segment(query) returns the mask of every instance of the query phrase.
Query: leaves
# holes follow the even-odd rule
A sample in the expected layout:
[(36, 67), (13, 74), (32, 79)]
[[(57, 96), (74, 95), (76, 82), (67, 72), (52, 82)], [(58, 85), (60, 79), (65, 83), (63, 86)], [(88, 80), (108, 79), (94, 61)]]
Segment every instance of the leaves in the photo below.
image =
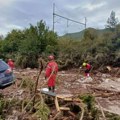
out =
[(89, 29), (84, 30), (84, 36), (83, 38), (79, 40), (75, 40), (68, 37), (59, 37), (59, 40), (57, 34), (50, 30), (49, 29), (46, 25), (44, 21), (42, 20), (35, 25), (30, 24), (29, 28), (27, 28), (23, 30), (12, 30), (5, 38), (1, 38), (0, 43), (0, 57), (6, 59), (10, 58), (14, 59), (17, 67), (25, 68), (28, 67), (35, 68), (33, 67), (38, 67), (38, 58), (42, 56), (46, 61), (48, 54), (53, 54), (56, 56), (60, 69), (67, 69), (71, 67), (78, 67), (82, 65), (83, 61), (86, 61), (94, 65), (96, 68), (101, 66), (101, 64), (107, 65), (109, 64), (114, 66), (115, 65), (119, 65), (119, 61), (120, 57), (119, 58), (120, 40), (120, 24), (116, 23), (115, 13), (113, 12), (112, 11), (109, 21), (109, 25), (112, 24), (112, 20), (115, 24), (114, 29), (114, 31), (112, 31), (108, 28), (100, 31), (92, 28), (87, 28)]
[(1, 56), (5, 56), (7, 60), (9, 58), (15, 59), (16, 65), (21, 67), (24, 68), (29, 67), (33, 68), (38, 66), (37, 61), (39, 55), (43, 53), (43, 52), (47, 54), (51, 52), (55, 53), (55, 49), (54, 49), (57, 43), (57, 34), (52, 31), (47, 27), (46, 26), (45, 21), (44, 23), (41, 19), (40, 23), (39, 21), (36, 26), (34, 26), (30, 24), (30, 27), (26, 29), (19, 31), (21, 30), (13, 30), (5, 37), (4, 41), (0, 41), (0, 49), (2, 53)]
[(115, 13), (116, 12), (112, 11), (109, 18), (108, 17), (106, 28), (114, 29), (118, 23), (118, 19), (116, 18)]

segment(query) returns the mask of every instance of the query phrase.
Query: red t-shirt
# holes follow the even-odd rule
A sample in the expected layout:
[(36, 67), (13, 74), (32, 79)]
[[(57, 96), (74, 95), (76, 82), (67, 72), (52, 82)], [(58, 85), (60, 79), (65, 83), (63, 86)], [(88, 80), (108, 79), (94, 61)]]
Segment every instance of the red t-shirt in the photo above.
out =
[(16, 66), (14, 66), (14, 62), (12, 61), (8, 61), (7, 65), (8, 64), (9, 65), (12, 70), (14, 70), (12, 69)]
[(87, 64), (86, 67), (86, 69), (91, 69), (91, 65), (89, 64)]
[(50, 61), (47, 66), (46, 68), (45, 75), (48, 79), (49, 77), (48, 82), (48, 86), (54, 86), (55, 85), (55, 81), (58, 70), (58, 66), (56, 62), (54, 61)]

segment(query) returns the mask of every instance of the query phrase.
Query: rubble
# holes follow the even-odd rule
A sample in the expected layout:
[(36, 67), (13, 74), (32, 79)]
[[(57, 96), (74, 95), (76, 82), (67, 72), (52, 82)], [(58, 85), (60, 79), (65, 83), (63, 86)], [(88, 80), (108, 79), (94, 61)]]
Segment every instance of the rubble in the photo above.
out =
[[(58, 94), (66, 94), (81, 95), (87, 93), (87, 94), (89, 93), (96, 97), (96, 99), (98, 99), (100, 104), (102, 107), (104, 111), (112, 112), (113, 113), (118, 114), (120, 115), (120, 92), (120, 78), (118, 77), (115, 76), (117, 75), (112, 76), (113, 74), (111, 73), (113, 70), (112, 68), (110, 71), (110, 73), (107, 73), (96, 72), (96, 74), (91, 74), (91, 76), (90, 77), (86, 77), (83, 75), (77, 72), (65, 71), (61, 71), (58, 73), (58, 77), (56, 83), (56, 88), (55, 92)], [(28, 98), (33, 94), (30, 92), (27, 91), (29, 90), (22, 88), (18, 89), (18, 88), (20, 84), (24, 79), (24, 78), (28, 77), (28, 81), (30, 78), (34, 84), (37, 77), (38, 71), (37, 69), (25, 69), (23, 70), (14, 70), (14, 73), (16, 78), (16, 82), (18, 87), (16, 89), (15, 85), (10, 86), (2, 90), (1, 91), (5, 98), (10, 99), (12, 98), (14, 91), (15, 93), (15, 98), (22, 100), (26, 99), (24, 98)], [(38, 88), (45, 87), (47, 87), (45, 83), (43, 87), (42, 85), (46, 82), (44, 78), (44, 71), (42, 71), (42, 74), (39, 79)], [(13, 118), (17, 120), (16, 116), (15, 118), (13, 112)], [(12, 116), (9, 117), (12, 119)]]

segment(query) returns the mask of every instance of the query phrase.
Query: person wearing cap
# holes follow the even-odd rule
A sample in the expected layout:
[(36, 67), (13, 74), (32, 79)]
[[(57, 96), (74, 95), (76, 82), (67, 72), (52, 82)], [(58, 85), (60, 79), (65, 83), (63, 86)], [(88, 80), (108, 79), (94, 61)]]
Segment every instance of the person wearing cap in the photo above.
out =
[(13, 70), (15, 66), (13, 60), (12, 59), (8, 59), (8, 62), (7, 63), (12, 70)]
[(89, 77), (89, 73), (91, 69), (91, 65), (88, 63), (85, 62), (81, 65), (86, 68), (85, 71), (85, 76)]
[(45, 78), (47, 79), (47, 83), (49, 91), (50, 91), (54, 92), (55, 88), (55, 83), (58, 71), (58, 64), (55, 62), (54, 57), (55, 56), (51, 55), (47, 57), (49, 58), (48, 59), (49, 61), (46, 68), (45, 73)]

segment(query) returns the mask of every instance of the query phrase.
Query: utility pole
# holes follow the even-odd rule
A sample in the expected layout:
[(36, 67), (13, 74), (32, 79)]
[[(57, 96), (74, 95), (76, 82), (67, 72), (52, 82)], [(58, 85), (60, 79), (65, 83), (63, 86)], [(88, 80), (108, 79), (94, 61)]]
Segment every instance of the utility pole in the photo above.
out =
[(55, 25), (55, 16), (57, 16), (67, 20), (67, 27), (68, 25), (68, 21), (74, 22), (79, 24), (84, 25), (84, 26), (86, 30), (86, 24), (87, 20), (85, 16), (85, 23), (79, 22), (75, 20), (65, 17), (56, 13), (55, 12), (55, 3), (53, 3), (53, 31), (54, 33)]
[(55, 13), (55, 3), (53, 3), (53, 33), (54, 31), (54, 25), (55, 21), (54, 23)]

